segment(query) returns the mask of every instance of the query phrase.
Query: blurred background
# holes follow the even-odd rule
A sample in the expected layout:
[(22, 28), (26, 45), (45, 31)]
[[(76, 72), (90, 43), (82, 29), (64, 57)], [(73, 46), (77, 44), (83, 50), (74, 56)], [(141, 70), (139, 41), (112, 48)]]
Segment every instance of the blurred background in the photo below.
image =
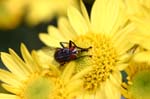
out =
[[(55, 25), (56, 27), (57, 22), (57, 18), (60, 16), (65, 16), (66, 18), (67, 7), (71, 5), (79, 9), (80, 11), (79, 0), (0, 0), (0, 52), (8, 52), (8, 48), (12, 48), (14, 50), (20, 55), (20, 44), (23, 43), (26, 45), (30, 52), (33, 49), (38, 49), (45, 45), (40, 41), (38, 36), (40, 32), (47, 32), (47, 29), (48, 25)], [(89, 12), (90, 12), (91, 6), (94, 0), (83, 0)], [(3, 64), (0, 59), (0, 68), (5, 68)]]
[[(12, 48), (13, 49), (20, 55), (20, 44), (23, 43), (26, 45), (30, 52), (33, 49), (38, 49), (45, 45), (39, 40), (38, 35), (41, 32), (47, 32), (47, 28), (48, 24), (55, 24), (55, 20), (54, 22), (42, 23), (38, 25), (33, 27), (29, 27), (23, 23), (16, 27), (16, 28), (8, 30), (0, 30), (0, 52), (8, 52), (8, 48)], [(0, 67), (3, 68), (3, 65), (0, 59)]]

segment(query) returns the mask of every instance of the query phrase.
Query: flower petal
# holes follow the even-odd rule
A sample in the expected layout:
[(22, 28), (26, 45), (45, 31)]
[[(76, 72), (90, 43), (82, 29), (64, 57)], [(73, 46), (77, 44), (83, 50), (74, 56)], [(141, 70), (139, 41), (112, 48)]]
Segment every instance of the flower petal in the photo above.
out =
[(144, 17), (145, 18), (137, 17), (132, 17), (132, 21), (134, 22), (137, 27), (137, 29), (138, 31), (133, 34), (132, 35), (130, 41), (134, 43), (138, 44), (143, 47), (147, 49), (150, 49), (150, 42), (149, 44), (150, 40), (149, 37), (150, 39), (150, 31), (149, 33), (150, 29), (150, 14), (148, 18)]
[(7, 71), (0, 69), (0, 80), (4, 82), (9, 85), (13, 86), (17, 88), (20, 86), (22, 86), (22, 84), (20, 82), (21, 79), (18, 79), (18, 77), (14, 75)]
[(62, 33), (60, 33), (60, 32), (57, 28), (53, 26), (49, 26), (48, 28), (48, 32), (51, 38), (58, 40), (58, 42), (64, 41), (63, 42), (65, 41), (64, 35), (63, 37)]
[(60, 17), (58, 21), (58, 25), (59, 29), (64, 37), (69, 41), (71, 39), (75, 38), (77, 35), (71, 26), (68, 20), (66, 20), (68, 19), (64, 17)]
[(0, 99), (19, 99), (21, 98), (15, 95), (10, 94), (6, 94), (0, 93)]
[(69, 7), (68, 10), (68, 14), (69, 20), (71, 24), (71, 25), (78, 35), (84, 34), (88, 32), (88, 27), (86, 22), (84, 18), (81, 14), (77, 9), (73, 7)]
[(17, 88), (13, 86), (5, 84), (2, 84), (3, 88), (4, 88), (8, 91), (14, 94), (18, 94), (22, 91), (21, 88)]
[(11, 49), (9, 49), (9, 51), (11, 55), (13, 58), (13, 59), (15, 62), (19, 67), (22, 71), (22, 72), (24, 75), (25, 76), (29, 76), (30, 72), (28, 69), (26, 65), (18, 55)]
[(32, 74), (35, 70), (35, 66), (36, 66), (34, 62), (32, 57), (24, 44), (22, 42), (21, 46), (20, 50), (21, 48), (21, 53), (24, 60), (26, 64), (26, 68), (28, 68), (28, 69)]
[(45, 42), (43, 43), (50, 47), (60, 47), (60, 45), (58, 39), (51, 38), (48, 34), (42, 33), (41, 34), (40, 32), (39, 37), (42, 42)]
[(84, 4), (82, 1), (83, 0), (80, 0), (81, 10), (85, 20), (89, 28), (90, 28), (90, 22), (88, 13)]
[(110, 83), (111, 81), (113, 85), (119, 88), (121, 83), (122, 77), (121, 78), (121, 73), (119, 71), (115, 71), (115, 73), (114, 71), (112, 75), (110, 75)]
[(97, 90), (96, 94), (95, 99), (105, 99), (106, 95), (105, 97), (104, 84), (105, 83), (102, 83), (100, 89)]
[(84, 94), (83, 99), (95, 99), (95, 95), (93, 94), (86, 93), (88, 94)]
[(71, 77), (74, 71), (75, 65), (75, 63), (73, 62), (69, 62), (71, 63), (67, 64), (67, 68), (66, 66), (61, 76), (62, 80), (63, 78), (64, 83), (67, 83)]
[(121, 92), (118, 87), (117, 87), (113, 85), (112, 84), (110, 81), (106, 81), (107, 85), (106, 83), (105, 90), (106, 98), (104, 99), (120, 99), (121, 97)]
[(17, 76), (21, 79), (25, 79), (25, 77), (22, 70), (15, 61), (14, 61), (12, 56), (6, 53), (1, 53), (1, 57), (3, 62), (11, 72)]
[(118, 52), (120, 55), (126, 53), (126, 51), (130, 49), (134, 44), (129, 41), (130, 35), (135, 31), (135, 27), (134, 24), (128, 24), (127, 26), (123, 28), (115, 34), (113, 36), (112, 40), (114, 44), (115, 47), (117, 48)]
[(112, 31), (113, 27), (116, 23), (116, 20), (118, 20), (119, 12), (120, 1), (116, 0), (96, 0), (93, 6), (91, 14), (91, 22), (93, 31), (95, 31), (97, 33), (110, 33)]
[(150, 51), (142, 51), (144, 52), (140, 52), (135, 55), (133, 59), (134, 61), (144, 63), (149, 63), (150, 65)]

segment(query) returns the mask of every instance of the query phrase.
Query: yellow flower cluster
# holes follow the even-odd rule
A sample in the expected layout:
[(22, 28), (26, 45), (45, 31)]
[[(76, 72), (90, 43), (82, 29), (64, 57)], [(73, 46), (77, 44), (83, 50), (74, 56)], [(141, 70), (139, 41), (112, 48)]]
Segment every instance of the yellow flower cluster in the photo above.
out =
[(83, 2), (80, 0), (79, 2), (80, 10), (77, 8), (71, 5), (67, 7), (67, 17), (59, 17), (57, 27), (50, 25), (48, 28), (48, 33), (40, 33), (39, 38), (45, 43), (47, 47), (35, 51), (33, 50), (30, 54), (24, 44), (21, 44), (21, 51), (22, 57), (20, 57), (11, 49), (9, 49), (9, 54), (1, 51), (1, 58), (3, 62), (6, 66), (8, 70), (0, 69), (0, 79), (2, 82), (2, 86), (7, 92), (0, 92), (0, 99), (119, 99), (123, 98), (128, 99), (150, 99), (150, 78), (149, 80), (150, 72), (150, 25), (150, 0), (95, 0), (92, 6), (91, 13), (89, 15)]
[(59, 16), (66, 16), (67, 7), (71, 5), (74, 6), (79, 9), (79, 0), (0, 0), (0, 29), (11, 29), (16, 28), (23, 20), (29, 25), (36, 25), (42, 22), (45, 22), (53, 19), (54, 17)]

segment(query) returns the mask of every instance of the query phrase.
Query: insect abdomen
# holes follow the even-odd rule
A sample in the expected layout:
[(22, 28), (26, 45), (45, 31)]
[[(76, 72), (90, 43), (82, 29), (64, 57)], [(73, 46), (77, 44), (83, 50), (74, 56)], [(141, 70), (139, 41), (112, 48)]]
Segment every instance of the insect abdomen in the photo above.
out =
[(68, 49), (60, 49), (56, 50), (56, 51), (54, 55), (55, 60), (60, 63), (65, 62), (67, 62), (71, 60), (70, 57), (70, 53)]

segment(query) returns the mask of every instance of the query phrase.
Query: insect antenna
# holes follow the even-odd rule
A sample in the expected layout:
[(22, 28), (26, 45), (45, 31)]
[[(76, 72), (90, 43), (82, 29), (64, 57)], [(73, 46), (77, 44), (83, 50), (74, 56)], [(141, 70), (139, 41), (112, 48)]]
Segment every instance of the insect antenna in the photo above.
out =
[(92, 48), (91, 46), (87, 48), (80, 48), (79, 46), (79, 49), (81, 49), (81, 52), (87, 51)]

